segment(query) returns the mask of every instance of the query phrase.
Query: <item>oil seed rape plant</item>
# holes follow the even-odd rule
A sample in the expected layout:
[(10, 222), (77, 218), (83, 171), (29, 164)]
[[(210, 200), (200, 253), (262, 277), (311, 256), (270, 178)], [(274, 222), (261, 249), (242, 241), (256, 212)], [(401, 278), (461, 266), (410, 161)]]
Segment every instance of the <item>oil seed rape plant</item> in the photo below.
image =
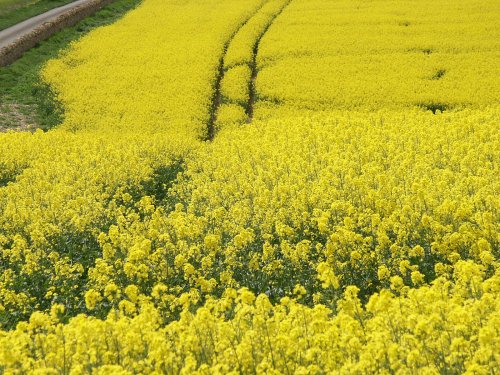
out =
[[(141, 212), (152, 204), (166, 200), (169, 187), (182, 167), (185, 155), (197, 147), (210, 106), (205, 97), (213, 79), (220, 53), (220, 41), (232, 34), (262, 3), (258, 1), (236, 2), (216, 1), (210, 4), (180, 6), (174, 2), (148, 1), (115, 25), (97, 30), (74, 45), (57, 60), (51, 61), (42, 72), (43, 78), (52, 85), (65, 109), (64, 123), (57, 129), (47, 134), (1, 134), (0, 216), (1, 232), (0, 321), (4, 327), (13, 327), (18, 321), (28, 318), (33, 311), (47, 311), (53, 303), (65, 304), (67, 317), (86, 311), (84, 295), (87, 291), (86, 280), (88, 271), (102, 252), (97, 237), (131, 210)], [(156, 51), (149, 43), (159, 43), (153, 38), (138, 38), (137, 29), (143, 29), (146, 24), (154, 35), (159, 26), (165, 33), (157, 36), (168, 47), (168, 43), (174, 43), (187, 54), (184, 58), (191, 59), (199, 53), (193, 50), (199, 42), (210, 50), (198, 66), (188, 65), (175, 48), (165, 48), (162, 56), (155, 58), (144, 53)], [(161, 71), (192, 77), (191, 94), (182, 94), (186, 86), (183, 78), (175, 88), (174, 80), (158, 80)], [(127, 86), (142, 87), (144, 93), (155, 93), (156, 99), (144, 94), (141, 101), (132, 95), (125, 95), (130, 101), (117, 100)], [(165, 28), (152, 21), (159, 10), (171, 16), (167, 21), (172, 28)], [(136, 69), (140, 57), (153, 66), (145, 70), (151, 74), (131, 74), (131, 69)], [(129, 46), (137, 45), (126, 52), (119, 41), (128, 32)], [(126, 54), (122, 69), (117, 69), (115, 62), (119, 53)], [(171, 96), (180, 95), (185, 101), (194, 95), (193, 103), (182, 103)], [(186, 17), (200, 19), (194, 24), (186, 21)], [(166, 121), (165, 114), (171, 110), (170, 120)], [(223, 13), (226, 17), (223, 23), (218, 22)], [(152, 81), (158, 86), (152, 92)], [(207, 11), (213, 15), (204, 19)], [(192, 48), (182, 48), (184, 42)], [(196, 71), (196, 78), (190, 70)]]
[[(0, 135), (0, 373), (79, 374), (227, 374), (390, 374), (490, 374), (500, 367), (499, 168), (500, 147), (498, 77), (492, 62), (498, 53), (495, 23), (500, 8), (495, 1), (476, 0), (463, 4), (443, 0), (430, 12), (430, 1), (210, 0), (206, 1), (146, 0), (136, 9), (114, 25), (94, 31), (48, 64), (40, 74), (56, 93), (66, 112), (62, 125), (47, 133)], [(202, 142), (212, 121), (217, 131), (212, 142)]]
[(111, 313), (105, 321), (79, 314), (67, 324), (60, 324), (58, 315), (63, 311), (62, 306), (54, 306), (50, 313), (34, 313), (28, 322), (20, 323), (16, 331), (0, 333), (0, 361), (14, 373), (46, 369), (44, 373), (61, 373), (83, 374), (91, 372), (103, 374), (162, 373), (198, 374), (213, 373), (275, 373), (279, 374), (368, 373), (488, 373), (498, 366), (499, 274), (485, 279), (483, 267), (472, 262), (458, 261), (452, 281), (440, 276), (431, 285), (409, 290), (407, 296), (397, 296), (387, 290), (374, 294), (364, 308), (361, 304), (354, 286), (348, 287), (335, 315), (326, 306), (307, 307), (288, 297), (273, 305), (265, 294), (256, 296), (247, 289), (237, 291), (228, 289), (221, 299), (211, 299), (195, 313), (184, 311), (179, 320), (164, 327), (158, 311), (148, 303), (133, 318), (121, 313)]
[[(90, 273), (93, 293), (99, 293), (102, 303), (91, 307), (105, 315), (109, 304), (103, 297), (110, 282), (125, 290), (130, 279), (142, 286), (143, 295), (163, 293), (160, 304), (166, 320), (175, 319), (181, 308), (202, 303), (207, 296), (221, 296), (227, 288), (249, 287), (254, 293), (264, 293), (275, 303), (285, 296), (294, 296), (300, 291), (301, 302), (311, 305), (319, 303), (334, 307), (348, 285), (356, 285), (363, 301), (383, 287), (404, 294), (408, 289), (421, 286), (440, 276), (450, 276), (459, 260), (470, 260), (483, 265), (488, 276), (495, 272), (498, 244), (498, 187), (496, 166), (488, 161), (498, 157), (495, 121), (499, 111), (483, 112), (470, 123), (470, 115), (461, 112), (439, 116), (414, 111), (411, 122), (409, 114), (379, 113), (378, 118), (366, 119), (366, 115), (349, 113), (339, 124), (339, 113), (327, 121), (323, 117), (268, 121), (243, 129), (235, 127), (221, 131), (211, 147), (201, 148), (186, 158), (188, 167), (170, 194), (179, 204), (167, 216), (161, 206), (146, 219), (132, 215), (99, 237), (106, 256)], [(485, 159), (475, 159), (478, 148)], [(405, 132), (400, 131), (404, 120)], [(435, 189), (424, 189), (431, 184)]]

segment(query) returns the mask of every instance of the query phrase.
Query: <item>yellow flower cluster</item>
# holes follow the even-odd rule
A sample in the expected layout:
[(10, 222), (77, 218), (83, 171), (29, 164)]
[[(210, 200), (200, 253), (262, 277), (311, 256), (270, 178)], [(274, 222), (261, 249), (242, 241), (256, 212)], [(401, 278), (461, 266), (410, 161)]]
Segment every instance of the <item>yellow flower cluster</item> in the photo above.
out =
[(55, 305), (49, 314), (34, 313), (28, 321), (19, 324), (16, 331), (0, 333), (0, 363), (8, 367), (7, 374), (13, 373), (130, 374), (136, 373), (203, 374), (254, 373), (264, 374), (385, 373), (454, 373), (487, 374), (499, 367), (500, 273), (486, 279), (483, 266), (460, 260), (456, 265), (452, 281), (439, 277), (429, 286), (410, 290), (402, 297), (387, 290), (374, 294), (364, 308), (359, 298), (357, 287), (349, 286), (335, 314), (325, 306), (307, 307), (288, 297), (273, 305), (265, 294), (257, 296), (245, 288), (238, 290), (228, 289), (220, 299), (211, 299), (195, 313), (184, 311), (178, 321), (163, 327), (161, 315), (150, 303), (143, 304), (140, 313), (132, 318), (113, 309), (105, 321), (81, 315), (64, 324), (60, 323), (60, 316), (64, 311), (63, 306)]
[[(126, 374), (141, 373), (203, 374), (446, 373), (489, 374), (500, 366), (499, 167), (500, 152), (498, 87), (492, 60), (498, 50), (494, 37), (496, 2), (483, 0), (462, 4), (445, 0), (430, 13), (430, 1), (412, 2), (382, 0), (375, 2), (308, 0), (210, 0), (204, 1), (148, 0), (115, 24), (92, 32), (42, 69), (43, 78), (51, 84), (66, 112), (63, 124), (48, 133), (0, 134), (0, 373)], [(213, 119), (218, 132), (212, 142), (202, 142)], [(428, 105), (432, 112), (414, 106)]]
[(500, 147), (496, 125), (499, 109), (450, 113), (438, 116), (423, 112), (379, 112), (368, 119), (366, 114), (338, 113), (313, 117), (272, 120), (256, 123), (249, 127), (230, 127), (220, 132), (212, 144), (198, 149), (186, 158), (188, 167), (170, 194), (179, 203), (169, 214), (160, 206), (145, 219), (134, 214), (100, 236), (101, 246), (109, 256), (96, 262), (96, 270), (89, 273), (94, 290), (104, 297), (106, 285), (120, 278), (122, 289), (131, 281), (142, 286), (144, 295), (148, 296), (159, 279), (169, 289), (160, 302), (165, 308), (166, 318), (172, 319), (188, 297), (196, 305), (208, 295), (220, 296), (228, 288), (250, 287), (254, 292), (267, 294), (273, 302), (286, 295), (293, 295), (297, 284), (307, 291), (301, 302), (335, 304), (348, 284), (357, 286), (364, 300), (383, 287), (399, 292), (431, 282), (436, 276), (449, 276), (459, 260), (473, 260), (492, 273), (496, 267), (498, 252), (498, 167), (493, 161), (498, 159)]
[(250, 81), (252, 72), (248, 65), (239, 65), (233, 68), (232, 68), (226, 72), (221, 83), (221, 93), (225, 101), (232, 102), (244, 108), (247, 104), (249, 99), (249, 87), (248, 82)]
[(0, 311), (1, 323), (9, 325), (27, 316), (34, 310), (49, 308), (52, 303), (64, 303), (68, 311), (83, 311), (81, 296), (84, 285), (82, 277), (100, 253), (97, 238), (101, 230), (114, 222), (118, 212), (125, 211), (141, 200), (142, 196), (150, 196), (160, 201), (164, 193), (160, 190), (168, 188), (179, 166), (179, 161), (188, 150), (187, 142), (172, 140), (165, 136), (155, 140), (148, 135), (123, 135), (118, 138), (105, 133), (75, 134), (60, 130), (45, 134), (40, 131), (34, 134), (0, 134), (0, 164), (7, 166), (2, 171), (5, 182), (0, 188), (0, 310), (7, 312), (5, 317)]

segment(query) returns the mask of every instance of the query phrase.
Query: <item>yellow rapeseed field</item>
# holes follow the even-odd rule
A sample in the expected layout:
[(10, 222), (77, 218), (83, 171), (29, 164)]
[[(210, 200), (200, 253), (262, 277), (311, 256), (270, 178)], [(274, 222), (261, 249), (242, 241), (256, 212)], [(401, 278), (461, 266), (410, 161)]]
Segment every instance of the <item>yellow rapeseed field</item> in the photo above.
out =
[(500, 136), (498, 124), (500, 119), (500, 3), (493, 0), (450, 1), (356, 0), (147, 0), (115, 24), (95, 30), (46, 65), (40, 73), (64, 108), (64, 122), (50, 132), (0, 134), (0, 374), (496, 374), (500, 366)]

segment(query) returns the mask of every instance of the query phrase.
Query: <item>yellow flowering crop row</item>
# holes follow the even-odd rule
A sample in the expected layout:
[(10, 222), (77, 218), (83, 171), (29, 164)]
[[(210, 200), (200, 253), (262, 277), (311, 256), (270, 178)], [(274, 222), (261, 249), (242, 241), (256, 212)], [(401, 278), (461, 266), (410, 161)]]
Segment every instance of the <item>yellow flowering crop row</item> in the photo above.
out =
[(221, 83), (221, 93), (224, 101), (236, 103), (242, 107), (245, 108), (249, 100), (249, 82), (251, 78), (252, 71), (248, 65), (239, 65), (230, 69), (225, 73)]
[(228, 103), (224, 103), (220, 105), (217, 111), (217, 119), (215, 125), (217, 131), (218, 131), (225, 126), (229, 125), (238, 124), (242, 124), (246, 122), (248, 118), (245, 107), (238, 104)]
[[(42, 75), (66, 110), (63, 124), (48, 133), (0, 134), (0, 373), (132, 374), (137, 373), (201, 374), (450, 373), (489, 374), (500, 366), (499, 211), (500, 108), (494, 59), (498, 54), (496, 15), (500, 9), (492, 0), (477, 0), (465, 4), (442, 0), (433, 8), (430, 1), (220, 0), (194, 1), (147, 0), (116, 24), (92, 32), (42, 69)], [(202, 142), (212, 124), (218, 131), (212, 142)]]
[(217, 116), (215, 124), (217, 132), (224, 127), (233, 124), (242, 124), (247, 121), (248, 117), (247, 112), (248, 104), (250, 100), (250, 87), (249, 83), (252, 78), (252, 71), (248, 65), (238, 65), (226, 71), (221, 82), (221, 103), (217, 110)]

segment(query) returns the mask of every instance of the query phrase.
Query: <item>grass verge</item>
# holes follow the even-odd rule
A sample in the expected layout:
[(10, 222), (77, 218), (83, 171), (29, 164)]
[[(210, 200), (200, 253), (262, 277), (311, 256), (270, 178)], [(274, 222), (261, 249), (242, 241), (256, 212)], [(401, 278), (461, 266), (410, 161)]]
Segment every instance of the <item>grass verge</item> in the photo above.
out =
[(49, 87), (41, 82), (39, 76), (39, 71), (48, 60), (57, 57), (60, 51), (68, 47), (71, 42), (76, 40), (95, 28), (113, 23), (139, 4), (142, 0), (116, 0), (93, 15), (81, 21), (74, 26), (62, 30), (25, 53), (21, 58), (9, 66), (0, 68), (0, 131), (13, 130), (30, 130), (37, 128), (48, 130), (61, 122), (63, 113), (61, 106), (55, 101)]

